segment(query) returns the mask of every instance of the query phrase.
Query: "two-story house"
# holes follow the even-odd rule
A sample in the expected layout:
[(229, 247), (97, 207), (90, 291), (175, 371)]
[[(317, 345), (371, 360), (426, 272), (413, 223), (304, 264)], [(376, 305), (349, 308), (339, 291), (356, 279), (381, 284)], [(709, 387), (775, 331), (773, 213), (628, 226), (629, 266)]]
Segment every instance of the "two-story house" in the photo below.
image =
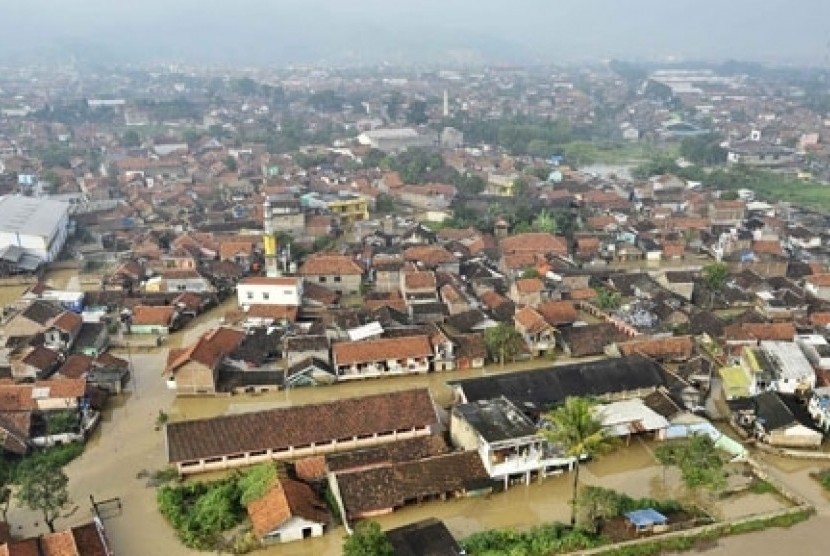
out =
[(47, 329), (44, 334), (44, 345), (51, 349), (61, 351), (67, 351), (71, 349), (82, 328), (83, 322), (82, 318), (79, 314), (69, 311), (65, 311), (50, 322)]
[(532, 354), (537, 355), (542, 355), (553, 352), (556, 346), (556, 329), (546, 321), (543, 315), (530, 307), (524, 307), (515, 313), (514, 320), (515, 326), (528, 346)]
[(364, 270), (362, 266), (351, 257), (334, 253), (318, 253), (308, 257), (300, 267), (298, 273), (306, 280), (341, 294), (354, 295), (359, 293)]
[(294, 277), (258, 277), (246, 277), (237, 284), (237, 304), (245, 310), (253, 304), (264, 304), (294, 306), (300, 306), (302, 302), (303, 288), (302, 280)]
[(503, 481), (505, 489), (518, 480), (528, 485), (533, 477), (540, 478), (572, 468), (575, 458), (566, 455), (561, 447), (550, 444), (540, 433), (538, 427), (507, 398), (502, 397), (455, 405), (452, 409), (450, 423), (450, 436), (453, 444), (468, 451), (477, 451), (491, 479)]

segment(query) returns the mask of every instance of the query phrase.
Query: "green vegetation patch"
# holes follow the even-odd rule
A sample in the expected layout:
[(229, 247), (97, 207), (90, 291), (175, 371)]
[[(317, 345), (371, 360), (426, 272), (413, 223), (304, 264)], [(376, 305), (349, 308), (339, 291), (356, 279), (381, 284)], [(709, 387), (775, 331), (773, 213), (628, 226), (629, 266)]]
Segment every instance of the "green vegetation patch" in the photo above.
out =
[(279, 471), (274, 464), (261, 464), (241, 473), (237, 472), (222, 480), (210, 482), (197, 482), (178, 485), (164, 485), (158, 490), (157, 501), (160, 512), (175, 529), (181, 541), (188, 547), (200, 550), (211, 550), (223, 548), (224, 544), (223, 533), (243, 524), (247, 517), (246, 506), (252, 501), (262, 496), (278, 477)]

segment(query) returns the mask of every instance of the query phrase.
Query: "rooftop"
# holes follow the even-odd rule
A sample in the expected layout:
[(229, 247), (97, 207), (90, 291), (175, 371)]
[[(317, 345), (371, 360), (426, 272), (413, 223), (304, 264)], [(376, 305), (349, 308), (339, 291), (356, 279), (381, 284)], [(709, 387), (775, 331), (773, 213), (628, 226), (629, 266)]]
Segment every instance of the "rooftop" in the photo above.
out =
[(62, 219), (68, 213), (69, 207), (68, 203), (46, 199), (16, 196), (0, 197), (0, 232), (50, 237), (54, 232)]

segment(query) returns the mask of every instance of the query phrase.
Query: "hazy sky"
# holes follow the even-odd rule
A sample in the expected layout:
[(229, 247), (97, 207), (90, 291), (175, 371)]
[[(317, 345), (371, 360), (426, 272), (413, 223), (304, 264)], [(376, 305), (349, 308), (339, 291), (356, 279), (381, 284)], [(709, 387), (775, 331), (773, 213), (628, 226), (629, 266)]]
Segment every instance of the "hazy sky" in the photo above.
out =
[(249, 64), (414, 62), (566, 62), (611, 58), (659, 60), (669, 58), (720, 60), (728, 59), (830, 65), (830, 0), (301, 0), (0, 0), (3, 28), (0, 38), (0, 56), (10, 57), (28, 53), (93, 56), (106, 61), (190, 61)]

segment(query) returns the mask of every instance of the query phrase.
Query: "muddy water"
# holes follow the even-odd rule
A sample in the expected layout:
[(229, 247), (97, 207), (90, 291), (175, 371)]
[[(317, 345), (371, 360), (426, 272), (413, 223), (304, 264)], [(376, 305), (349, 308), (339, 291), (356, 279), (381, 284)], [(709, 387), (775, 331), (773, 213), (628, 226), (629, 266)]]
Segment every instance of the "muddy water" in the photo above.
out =
[(28, 288), (28, 285), (5, 285), (0, 287), (0, 310), (7, 305), (13, 305)]
[[(162, 469), (166, 463), (163, 433), (154, 430), (154, 423), (159, 410), (169, 411), (174, 418), (193, 418), (286, 405), (311, 403), (344, 397), (396, 390), (418, 386), (429, 386), (438, 404), (445, 405), (451, 398), (445, 380), (502, 372), (533, 365), (529, 362), (512, 367), (377, 380), (326, 387), (300, 389), (261, 396), (178, 400), (166, 389), (160, 373), (166, 357), (166, 349), (149, 354), (132, 354), (134, 377), (129, 394), (116, 399), (82, 457), (68, 466), (71, 496), (76, 508), (70, 515), (59, 520), (57, 525), (63, 528), (89, 519), (88, 498), (90, 493), (100, 500), (120, 496), (123, 508), (120, 514), (107, 516), (105, 522), (114, 550), (119, 556), (194, 555), (199, 553), (184, 548), (156, 509), (155, 489), (146, 486), (146, 480), (136, 477), (141, 471)], [(567, 519), (569, 514), (570, 475), (550, 477), (540, 483), (514, 486), (506, 492), (480, 498), (434, 502), (408, 508), (377, 519), (385, 529), (429, 517), (443, 519), (454, 534), (460, 538), (485, 529), (506, 527), (527, 528), (540, 523)], [(583, 467), (583, 482), (618, 489), (632, 496), (659, 496), (664, 493), (663, 472), (652, 457), (653, 444), (635, 439), (630, 445)], [(334, 528), (321, 538), (272, 547), (255, 553), (266, 556), (340, 555), (344, 532), (343, 528)], [(26, 535), (45, 532), (45, 528), (36, 515), (14, 507), (8, 514), (16, 534)], [(747, 499), (734, 512), (753, 511), (766, 504)], [(812, 465), (792, 471), (805, 477)], [(724, 553), (720, 545), (712, 554)], [(756, 554), (770, 553), (757, 549)]]

